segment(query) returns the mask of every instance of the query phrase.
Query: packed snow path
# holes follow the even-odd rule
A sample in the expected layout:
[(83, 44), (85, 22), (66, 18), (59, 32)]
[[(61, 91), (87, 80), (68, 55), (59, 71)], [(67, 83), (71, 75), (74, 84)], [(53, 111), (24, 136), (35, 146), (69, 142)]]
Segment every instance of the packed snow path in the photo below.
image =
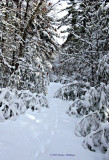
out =
[(44, 108), (39, 113), (35, 112), (27, 111), (24, 115), (20, 115), (20, 117), (18, 117), (16, 121), (9, 120), (0, 123), (0, 160), (103, 160), (103, 155), (98, 152), (99, 153), (90, 152), (89, 150), (85, 149), (82, 147), (82, 143), (83, 139), (80, 137), (76, 137), (74, 133), (75, 125), (77, 123), (77, 119), (69, 117), (66, 113), (66, 111), (70, 102), (65, 101), (58, 99), (53, 98), (54, 94), (58, 89), (61, 85), (61, 84), (52, 83), (49, 87), (47, 98), (48, 98), (49, 104), (50, 107), (48, 109)]

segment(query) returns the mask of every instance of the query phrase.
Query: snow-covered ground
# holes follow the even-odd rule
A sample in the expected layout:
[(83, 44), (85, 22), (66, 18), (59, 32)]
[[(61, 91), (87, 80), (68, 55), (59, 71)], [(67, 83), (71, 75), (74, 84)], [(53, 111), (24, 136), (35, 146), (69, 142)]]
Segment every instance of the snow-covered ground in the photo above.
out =
[(39, 113), (28, 110), (24, 115), (20, 115), (17, 119), (16, 121), (8, 120), (5, 121), (0, 123), (0, 160), (103, 160), (103, 156), (104, 155), (100, 153), (101, 152), (95, 153), (83, 148), (82, 144), (83, 138), (75, 136), (74, 132), (78, 119), (69, 117), (66, 113), (67, 108), (71, 102), (65, 101), (59, 99), (53, 98), (54, 93), (58, 90), (61, 85), (62, 84), (51, 83), (49, 87), (47, 98), (48, 99), (50, 108), (43, 108)]

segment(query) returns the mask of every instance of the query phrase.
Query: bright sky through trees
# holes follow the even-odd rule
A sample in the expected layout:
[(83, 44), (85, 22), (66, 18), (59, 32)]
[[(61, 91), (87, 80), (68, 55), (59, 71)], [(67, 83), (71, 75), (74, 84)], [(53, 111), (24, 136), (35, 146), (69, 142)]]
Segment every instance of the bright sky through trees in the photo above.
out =
[[(51, 13), (53, 16), (54, 17), (57, 19), (59, 19), (66, 15), (67, 13), (67, 11), (66, 10), (61, 12), (61, 10), (65, 9), (67, 6), (67, 1), (52, 0), (50, 0), (51, 2), (54, 6), (54, 7)], [(66, 33), (60, 33), (65, 30), (66, 30), (66, 26), (62, 26), (61, 28), (57, 30), (57, 34), (58, 32), (59, 37), (56, 37), (56, 41), (57, 40), (59, 44), (61, 44), (65, 41), (68, 34)]]

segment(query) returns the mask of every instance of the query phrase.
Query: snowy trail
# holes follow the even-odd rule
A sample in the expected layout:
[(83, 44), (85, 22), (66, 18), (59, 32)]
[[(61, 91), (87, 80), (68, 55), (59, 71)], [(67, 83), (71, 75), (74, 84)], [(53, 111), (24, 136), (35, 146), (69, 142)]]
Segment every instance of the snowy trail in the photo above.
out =
[(98, 152), (99, 153), (94, 153), (87, 150), (82, 147), (82, 144), (83, 138), (79, 137), (76, 137), (74, 133), (75, 124), (79, 121), (75, 118), (73, 118), (69, 117), (66, 113), (67, 108), (70, 103), (71, 102), (64, 101), (57, 99), (53, 98), (54, 94), (61, 85), (62, 84), (59, 84), (51, 83), (48, 93), (47, 97), (48, 99), (50, 108), (47, 108), (49, 109), (43, 108), (40, 113), (28, 111), (25, 114), (18, 117), (16, 121), (7, 120), (7, 121), (0, 123), (0, 160), (103, 160), (103, 155)]

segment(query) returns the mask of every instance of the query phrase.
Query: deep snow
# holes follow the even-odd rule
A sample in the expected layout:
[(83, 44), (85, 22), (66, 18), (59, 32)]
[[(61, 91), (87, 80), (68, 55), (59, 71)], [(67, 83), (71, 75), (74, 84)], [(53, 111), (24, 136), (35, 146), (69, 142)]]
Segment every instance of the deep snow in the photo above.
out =
[(73, 117), (69, 117), (66, 113), (68, 107), (71, 102), (65, 101), (64, 101), (60, 99), (53, 98), (55, 92), (60, 88), (61, 84), (55, 83), (51, 83), (48, 92), (47, 97), (49, 104), (49, 108), (44, 108), (39, 112), (37, 111), (33, 112), (29, 110), (24, 114), (19, 116), (16, 121), (8, 120), (0, 123), (0, 160), (103, 160), (103, 156), (104, 155), (99, 152), (95, 153), (83, 148), (82, 144), (83, 138), (75, 136), (74, 132), (75, 130), (75, 125), (77, 124), (78, 120), (78, 119)]

